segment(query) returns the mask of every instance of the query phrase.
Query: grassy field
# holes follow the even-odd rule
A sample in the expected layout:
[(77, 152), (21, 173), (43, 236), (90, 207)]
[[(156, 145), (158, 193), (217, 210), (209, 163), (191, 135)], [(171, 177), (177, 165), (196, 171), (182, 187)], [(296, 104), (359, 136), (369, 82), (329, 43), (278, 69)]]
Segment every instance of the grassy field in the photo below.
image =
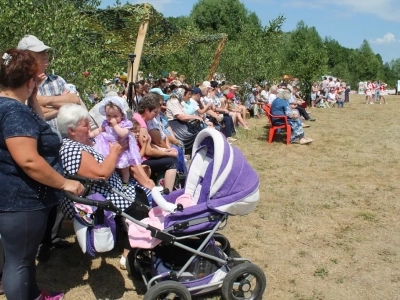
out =
[[(269, 283), (263, 299), (358, 299), (362, 300), (389, 299), (400, 299), (400, 246), (399, 157), (400, 123), (397, 115), (400, 110), (400, 96), (387, 96), (388, 105), (365, 105), (361, 96), (351, 95), (350, 102), (342, 109), (309, 109), (317, 122), (310, 122), (311, 128), (306, 128), (306, 135), (315, 139), (311, 145), (285, 145), (281, 137), (271, 144), (266, 143), (266, 117), (258, 120), (250, 119), (252, 131), (239, 131), (237, 144), (260, 176), (261, 198), (257, 209), (248, 216), (230, 218), (228, 226), (222, 233), (228, 237), (234, 250), (242, 256), (250, 258), (265, 271)], [(119, 249), (92, 260), (75, 244), (71, 250), (53, 250), (51, 261), (38, 265), (38, 282), (42, 288), (66, 292), (66, 299), (142, 299), (145, 290), (142, 284), (129, 278), (126, 273), (118, 268)], [(201, 299), (220, 299), (217, 294)], [(74, 241), (74, 236), (68, 236), (69, 241)]]

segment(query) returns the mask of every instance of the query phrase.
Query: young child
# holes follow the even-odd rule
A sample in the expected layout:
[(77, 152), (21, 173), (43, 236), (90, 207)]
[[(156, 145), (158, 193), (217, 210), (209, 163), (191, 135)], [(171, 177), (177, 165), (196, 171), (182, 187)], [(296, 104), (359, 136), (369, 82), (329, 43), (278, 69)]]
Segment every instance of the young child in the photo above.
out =
[[(132, 122), (133, 126), (131, 130), (131, 131), (135, 138), (139, 151), (141, 158), (144, 158), (145, 156), (148, 138), (147, 136), (143, 136), (141, 137), (141, 141), (142, 143), (139, 142), (140, 136), (140, 126), (139, 122), (135, 119), (132, 119)], [(151, 169), (150, 167), (146, 165), (142, 165), (145, 172), (150, 179), (151, 173)], [(140, 145), (142, 144), (143, 146)]]
[(344, 106), (345, 93), (345, 89), (344, 88), (340, 88), (338, 91), (336, 98), (337, 100), (337, 107), (339, 108), (343, 108)]
[[(104, 99), (99, 107), (100, 114), (106, 117), (101, 126), (101, 131), (95, 138), (95, 149), (105, 157), (109, 154), (109, 143), (113, 143), (117, 141), (123, 141), (128, 139), (128, 149), (119, 155), (116, 167), (119, 171), (122, 181), (125, 186), (128, 182), (130, 177), (130, 166), (133, 165), (141, 164), (142, 160), (139, 151), (135, 137), (131, 133), (130, 131), (133, 127), (132, 122), (128, 120), (124, 107), (124, 99), (117, 96), (112, 96)], [(97, 134), (94, 131), (91, 135)]]

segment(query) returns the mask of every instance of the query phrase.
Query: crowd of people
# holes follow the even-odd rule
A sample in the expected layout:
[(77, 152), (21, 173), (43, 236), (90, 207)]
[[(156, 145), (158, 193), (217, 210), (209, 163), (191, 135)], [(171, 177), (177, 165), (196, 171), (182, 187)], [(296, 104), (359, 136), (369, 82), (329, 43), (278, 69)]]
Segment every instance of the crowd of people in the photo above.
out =
[(365, 94), (365, 98), (366, 104), (373, 104), (377, 103), (382, 104), (387, 104), (385, 96), (387, 95), (387, 84), (379, 80), (374, 81), (368, 80), (368, 81), (360, 83), (359, 86), (359, 90), (360, 90)]

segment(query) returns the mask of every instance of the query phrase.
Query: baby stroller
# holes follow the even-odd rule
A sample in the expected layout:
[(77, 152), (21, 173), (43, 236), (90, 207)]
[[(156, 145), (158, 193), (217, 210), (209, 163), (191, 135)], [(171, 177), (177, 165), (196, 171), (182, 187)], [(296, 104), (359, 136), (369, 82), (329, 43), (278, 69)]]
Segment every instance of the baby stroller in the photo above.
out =
[[(258, 176), (238, 149), (229, 145), (221, 133), (213, 129), (204, 129), (198, 135), (193, 145), (192, 159), (184, 189), (178, 190), (163, 196), (157, 188), (152, 189), (153, 207), (149, 212), (149, 217), (139, 221), (126, 214), (116, 207), (110, 201), (100, 202), (66, 193), (69, 199), (76, 202), (96, 206), (124, 216), (129, 224), (129, 238), (133, 249), (128, 257), (128, 263), (131, 275), (142, 278), (147, 288), (144, 300), (167, 299), (191, 299), (191, 296), (204, 294), (220, 289), (224, 299), (261, 299), (266, 288), (266, 278), (261, 268), (251, 263), (250, 259), (230, 257), (230, 243), (223, 235), (216, 232), (225, 226), (229, 216), (244, 215), (254, 211), (259, 199), (259, 181)], [(94, 182), (86, 180), (90, 185)]]

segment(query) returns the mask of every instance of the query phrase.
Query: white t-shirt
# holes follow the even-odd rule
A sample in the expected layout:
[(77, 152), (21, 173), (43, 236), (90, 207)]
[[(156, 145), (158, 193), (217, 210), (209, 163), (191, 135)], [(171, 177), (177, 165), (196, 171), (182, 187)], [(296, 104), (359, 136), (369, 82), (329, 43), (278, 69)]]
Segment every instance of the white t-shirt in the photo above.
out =
[(266, 102), (268, 102), (269, 96), (270, 93), (264, 90), (262, 90), (260, 95), (261, 97), (261, 101)]
[(272, 102), (278, 97), (275, 95), (276, 94), (270, 93), (268, 99), (268, 103), (270, 104), (274, 103)]

